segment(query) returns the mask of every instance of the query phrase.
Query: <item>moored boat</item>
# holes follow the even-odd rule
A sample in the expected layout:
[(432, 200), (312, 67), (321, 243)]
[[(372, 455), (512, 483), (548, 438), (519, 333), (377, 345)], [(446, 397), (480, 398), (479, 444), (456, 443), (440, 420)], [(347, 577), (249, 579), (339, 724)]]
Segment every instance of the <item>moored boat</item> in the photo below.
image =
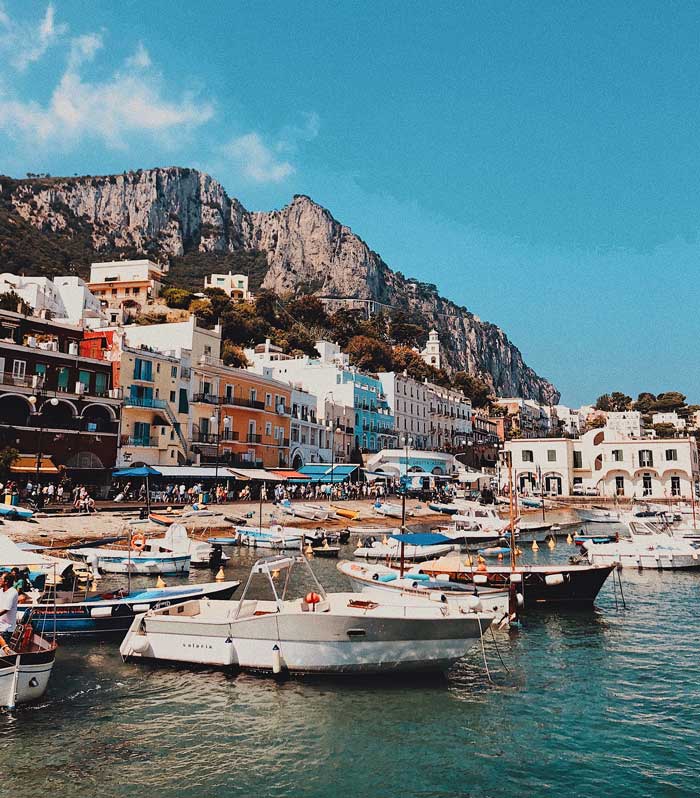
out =
[(372, 536), (360, 542), (359, 546), (354, 551), (353, 556), (375, 562), (386, 560), (397, 560), (403, 557), (407, 561), (416, 562), (431, 559), (458, 550), (459, 546), (444, 535), (433, 533), (407, 533), (405, 534), (395, 534), (378, 539)]
[(323, 521), (327, 520), (329, 516), (329, 509), (320, 505), (293, 504), (287, 498), (278, 504), (279, 509), (285, 514), (308, 520), (319, 521)]
[[(376, 501), (373, 507), (376, 513), (387, 517), (398, 518), (402, 518), (403, 514), (402, 505), (388, 502)], [(414, 514), (406, 509), (406, 518)]]
[(15, 630), (8, 640), (0, 639), (0, 706), (10, 708), (39, 699), (46, 691), (54, 664), (57, 645), (55, 640), (49, 640), (36, 633), (30, 623), (17, 623)]
[(588, 509), (578, 507), (575, 511), (579, 518), (586, 523), (617, 523), (620, 519), (620, 515), (618, 511), (612, 510), (602, 507), (595, 507)]
[(34, 513), (31, 509), (17, 505), (11, 505), (0, 503), (0, 516), (9, 520), (28, 520), (33, 517)]
[(304, 536), (304, 530), (289, 528), (278, 525), (273, 525), (269, 527), (241, 527), (236, 530), (241, 545), (252, 548), (263, 548), (277, 550), (300, 550)]
[[(124, 659), (145, 658), (230, 667), (269, 673), (364, 674), (410, 671), (442, 671), (449, 667), (477, 642), (493, 620), (493, 614), (470, 612), (439, 603), (385, 605), (358, 597), (355, 593), (326, 593), (302, 555), (263, 558), (254, 565), (240, 601), (192, 601), (173, 607), (155, 610), (137, 616), (119, 649)], [(302, 598), (287, 599), (287, 588), (293, 582), (290, 572), (296, 564), (304, 564), (315, 588)], [(266, 576), (273, 598), (267, 601), (248, 599), (248, 593), (254, 575)], [(287, 573), (278, 583), (283, 586), (279, 593), (272, 574), (281, 570)]]
[(143, 533), (138, 532), (133, 535), (124, 548), (85, 547), (69, 549), (68, 554), (75, 560), (86, 563), (103, 573), (140, 574), (146, 575), (151, 574), (180, 574), (189, 572), (191, 558), (191, 554), (177, 554), (166, 552), (145, 551), (147, 539)]

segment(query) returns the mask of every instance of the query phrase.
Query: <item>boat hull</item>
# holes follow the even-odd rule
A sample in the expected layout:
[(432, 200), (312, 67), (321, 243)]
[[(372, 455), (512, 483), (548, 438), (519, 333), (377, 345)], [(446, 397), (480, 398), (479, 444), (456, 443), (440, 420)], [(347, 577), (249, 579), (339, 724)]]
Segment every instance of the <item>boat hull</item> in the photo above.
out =
[(82, 638), (97, 639), (127, 632), (136, 615), (149, 609), (177, 604), (197, 598), (206, 597), (213, 600), (230, 600), (240, 583), (236, 582), (226, 582), (219, 585), (209, 585), (196, 592), (186, 591), (171, 594), (166, 591), (148, 591), (154, 595), (151, 599), (137, 594), (131, 597), (96, 602), (88, 601), (56, 604), (50, 603), (19, 606), (18, 623), (28, 619), (31, 610), (31, 620), (35, 627), (53, 633), (54, 628), (58, 638)]
[(589, 540), (585, 544), (588, 561), (593, 565), (607, 565), (612, 567), (633, 568), (640, 570), (688, 570), (700, 568), (700, 554), (682, 554), (670, 552), (651, 551), (647, 552), (626, 552), (622, 550), (607, 552), (599, 552), (595, 550), (599, 546), (605, 546), (609, 544), (591, 544)]
[[(7, 707), (31, 702), (41, 698), (47, 689), (55, 659), (55, 647), (43, 651), (18, 654), (0, 657), (0, 706)], [(15, 669), (19, 670), (15, 684)]]
[[(412, 608), (417, 617), (406, 617), (407, 608), (394, 608), (391, 614), (381, 614), (376, 605), (365, 614), (353, 614), (298, 612), (268, 612), (256, 610), (253, 617), (214, 621), (160, 614), (147, 614), (136, 619), (120, 648), (123, 657), (138, 657), (237, 668), (250, 671), (331, 674), (376, 674), (447, 669), (477, 642), (492, 620), (491, 616), (453, 614), (445, 616), (434, 606)], [(342, 601), (353, 600), (353, 594), (336, 594)]]

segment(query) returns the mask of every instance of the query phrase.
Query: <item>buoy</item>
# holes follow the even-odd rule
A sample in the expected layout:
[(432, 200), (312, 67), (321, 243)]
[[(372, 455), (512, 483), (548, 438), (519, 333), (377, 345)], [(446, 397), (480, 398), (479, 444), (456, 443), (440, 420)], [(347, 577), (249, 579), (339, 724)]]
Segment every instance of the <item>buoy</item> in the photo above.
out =
[(532, 545), (532, 551), (536, 551), (535, 552), (539, 550), (539, 547), (536, 540), (533, 540)]
[(225, 575), (223, 567), (221, 565), (215, 577), (215, 581), (222, 581), (225, 579)]
[(522, 555), (522, 550), (518, 547), (516, 547), (516, 555), (518, 556)]
[(272, 652), (273, 650), (272, 668), (273, 674), (277, 675), (281, 672), (282, 668), (281, 663), (281, 653), (278, 645), (274, 644)]
[(164, 588), (167, 586), (163, 579), (161, 575), (159, 575), (156, 584), (156, 588)]
[(304, 551), (305, 555), (308, 557), (312, 557), (313, 555), (313, 548), (310, 542), (308, 542)]
[(330, 548), (329, 547), (328, 539), (326, 538), (324, 538), (323, 548), (326, 549)]
[(275, 579), (279, 578), (280, 573), (279, 570), (274, 570), (272, 573), (272, 578)]
[(567, 536), (566, 541), (568, 544), (572, 544), (573, 543), (573, 539), (570, 533)]
[(554, 538), (550, 538), (547, 544), (550, 550), (554, 549), (556, 545)]
[(383, 545), (387, 545), (387, 538), (385, 534), (382, 538), (382, 543)]

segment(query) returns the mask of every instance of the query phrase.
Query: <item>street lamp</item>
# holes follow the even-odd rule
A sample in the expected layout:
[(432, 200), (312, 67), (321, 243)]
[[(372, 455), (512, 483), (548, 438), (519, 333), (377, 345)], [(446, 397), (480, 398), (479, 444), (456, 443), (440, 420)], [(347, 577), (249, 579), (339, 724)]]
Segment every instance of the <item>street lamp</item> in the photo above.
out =
[(216, 452), (215, 467), (215, 488), (218, 481), (219, 455), (220, 439), (220, 410), (217, 409), (216, 414), (212, 414), (210, 418), (210, 423), (215, 429)]
[(333, 490), (334, 484), (334, 476), (335, 454), (335, 438), (336, 434), (342, 433), (340, 426), (335, 427), (335, 422), (332, 418), (332, 427), (330, 431), (331, 439), (331, 473), (330, 477), (331, 481), (331, 489), (329, 493), (329, 503), (332, 499)]
[[(37, 497), (39, 492), (39, 485), (41, 462), (42, 435), (44, 427), (43, 420), (43, 415), (40, 409), (39, 414), (40, 424), (38, 433), (37, 450), (36, 480), (37, 492)], [(38, 400), (37, 396), (31, 395), (28, 400), (34, 409), (36, 407)], [(54, 407), (58, 406), (59, 401), (56, 397), (52, 397), (48, 402)]]

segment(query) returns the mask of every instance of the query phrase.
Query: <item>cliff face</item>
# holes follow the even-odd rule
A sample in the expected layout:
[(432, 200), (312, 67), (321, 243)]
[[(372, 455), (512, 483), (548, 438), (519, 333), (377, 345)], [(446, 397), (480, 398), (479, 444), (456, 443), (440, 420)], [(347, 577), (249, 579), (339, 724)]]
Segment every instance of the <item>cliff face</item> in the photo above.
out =
[[(42, 251), (55, 245), (58, 272), (65, 271), (66, 253), (84, 269), (90, 259), (108, 253), (138, 253), (161, 259), (192, 253), (234, 253), (252, 249), (265, 253), (268, 267), (263, 286), (279, 292), (313, 292), (321, 297), (372, 300), (422, 316), (438, 329), (449, 365), (486, 378), (500, 395), (516, 395), (554, 403), (560, 396), (554, 387), (525, 364), (520, 353), (499, 327), (481, 321), (467, 310), (440, 296), (434, 286), (407, 279), (396, 273), (354, 233), (308, 197), (298, 196), (280, 211), (249, 213), (237, 200), (229, 198), (221, 185), (208, 175), (188, 168), (154, 169), (103, 177), (43, 178), (18, 181), (0, 177), (0, 260), (18, 246), (13, 236), (31, 237), (27, 230), (41, 231)], [(28, 259), (14, 258), (29, 273)]]

